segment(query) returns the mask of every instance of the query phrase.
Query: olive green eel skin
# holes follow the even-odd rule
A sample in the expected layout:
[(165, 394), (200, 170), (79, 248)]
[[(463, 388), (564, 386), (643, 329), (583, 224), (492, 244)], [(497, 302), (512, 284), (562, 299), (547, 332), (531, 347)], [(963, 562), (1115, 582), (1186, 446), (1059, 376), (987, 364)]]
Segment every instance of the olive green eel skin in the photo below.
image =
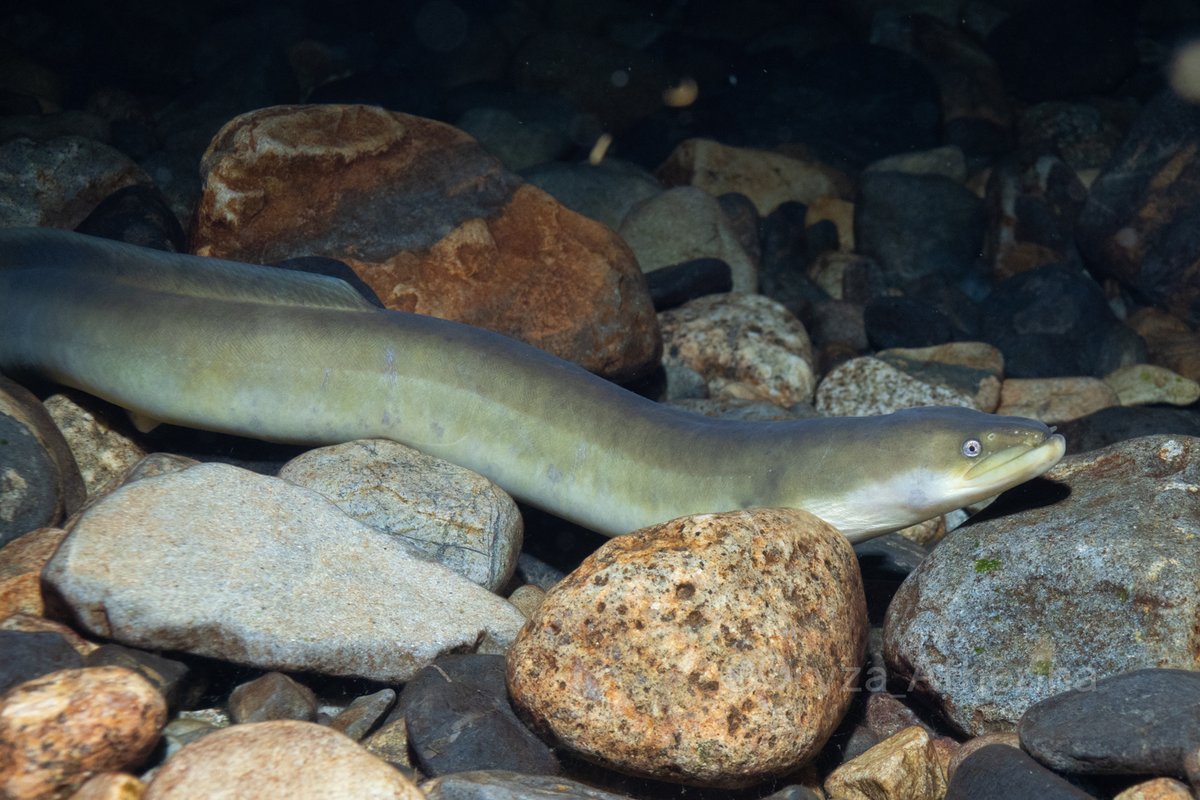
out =
[(342, 281), (315, 275), (162, 252), (52, 229), (0, 230), (0, 370), (18, 376), (29, 372), (94, 394), (152, 420), (276, 441), (317, 445), (374, 437), (401, 442), (486, 475), (519, 499), (611, 536), (683, 515), (755, 507), (800, 507), (822, 516), (853, 541), (888, 532), (986, 498), (1044, 472), (1063, 456), (1065, 441), (1040, 422), (952, 408), (915, 409), (885, 416), (761, 422), (710, 419), (656, 404), (527, 345), (487, 331), (424, 316), (378, 310)]

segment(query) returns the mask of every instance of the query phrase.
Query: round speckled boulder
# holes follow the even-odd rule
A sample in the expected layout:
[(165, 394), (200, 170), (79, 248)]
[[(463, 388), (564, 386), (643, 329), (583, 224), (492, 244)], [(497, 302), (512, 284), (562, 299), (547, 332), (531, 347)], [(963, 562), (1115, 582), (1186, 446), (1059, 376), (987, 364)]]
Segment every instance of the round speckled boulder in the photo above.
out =
[(852, 680), (864, 656), (866, 624), (862, 584), (851, 546), (835, 529), (803, 510), (760, 509), (681, 518), (611, 540), (550, 592), (509, 652), (508, 683), (515, 706), (536, 729), (582, 756), (628, 773), (689, 784), (729, 787), (747, 785), (798, 766), (819, 750), (850, 704)]

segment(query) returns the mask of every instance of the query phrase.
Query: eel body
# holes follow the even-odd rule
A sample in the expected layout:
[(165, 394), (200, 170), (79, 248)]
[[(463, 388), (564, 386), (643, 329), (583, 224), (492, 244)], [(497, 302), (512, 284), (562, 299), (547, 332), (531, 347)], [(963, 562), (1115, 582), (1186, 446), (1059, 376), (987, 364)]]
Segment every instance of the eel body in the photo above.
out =
[(952, 408), (915, 409), (884, 416), (757, 422), (711, 419), (653, 403), (542, 351), (494, 333), (435, 318), (377, 309), (339, 279), (164, 252), (48, 229), (0, 230), (0, 370), (16, 375), (32, 373), (94, 394), (152, 420), (281, 442), (323, 444), (375, 437), (395, 440), (486, 475), (519, 499), (610, 536), (683, 515), (765, 506), (803, 508), (831, 522), (853, 541), (888, 532), (986, 498), (1044, 472), (1064, 455), (1064, 439), (1039, 422)]

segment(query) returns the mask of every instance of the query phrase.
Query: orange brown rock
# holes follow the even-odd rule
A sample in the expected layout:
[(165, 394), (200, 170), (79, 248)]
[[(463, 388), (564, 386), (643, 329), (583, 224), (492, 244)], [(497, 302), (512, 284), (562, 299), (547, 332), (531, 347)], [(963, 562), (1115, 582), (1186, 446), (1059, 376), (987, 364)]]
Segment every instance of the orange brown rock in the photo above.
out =
[(645, 283), (632, 252), (611, 230), (568, 209), (508, 171), (465, 133), (443, 123), (366, 105), (277, 106), (244, 114), (227, 123), (212, 141), (201, 165), (205, 183), (192, 239), (197, 253), (264, 264), (302, 255), (324, 255), (348, 262), (389, 308), (449, 318), (514, 336), (609, 377), (630, 378), (654, 366), (660, 346), (654, 314)]
[(818, 751), (846, 711), (852, 696), (852, 679), (864, 655), (866, 624), (862, 584), (851, 546), (834, 528), (806, 512), (789, 509), (759, 509), (681, 518), (609, 541), (549, 593), (509, 651), (508, 683), (515, 706), (536, 729), (584, 757), (628, 773), (695, 785), (741, 787), (798, 767)]
[(164, 699), (144, 677), (122, 666), (61, 670), (18, 685), (0, 697), (0, 796), (12, 800), (65, 798), (95, 774), (139, 767), (157, 743), (166, 720), (167, 707)]

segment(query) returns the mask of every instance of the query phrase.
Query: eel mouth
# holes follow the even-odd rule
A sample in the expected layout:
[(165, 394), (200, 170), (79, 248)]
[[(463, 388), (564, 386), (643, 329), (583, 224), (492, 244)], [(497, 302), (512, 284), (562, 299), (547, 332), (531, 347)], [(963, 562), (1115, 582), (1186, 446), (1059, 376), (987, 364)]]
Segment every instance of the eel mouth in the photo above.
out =
[(1034, 446), (1024, 445), (1015, 445), (987, 456), (965, 472), (962, 478), (972, 484), (1002, 489), (1041, 475), (1057, 463), (1065, 455), (1066, 442), (1061, 434), (1050, 434), (1040, 443)]

